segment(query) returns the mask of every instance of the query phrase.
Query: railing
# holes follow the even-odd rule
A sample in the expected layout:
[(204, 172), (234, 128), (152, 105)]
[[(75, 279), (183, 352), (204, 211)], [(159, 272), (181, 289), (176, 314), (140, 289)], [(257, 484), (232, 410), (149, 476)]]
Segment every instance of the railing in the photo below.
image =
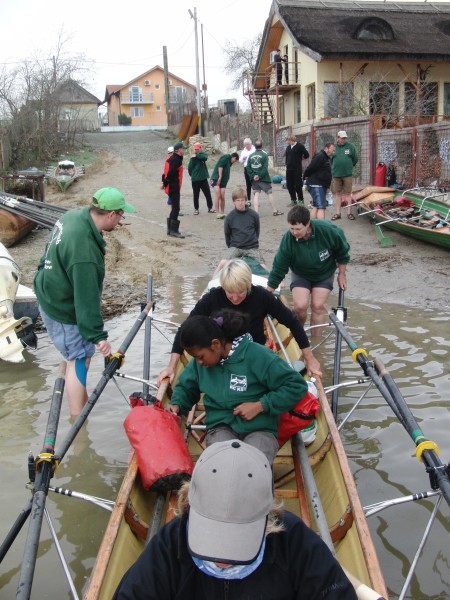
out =
[(154, 104), (154, 93), (152, 92), (136, 94), (132, 94), (128, 92), (121, 92), (120, 98), (121, 104)]

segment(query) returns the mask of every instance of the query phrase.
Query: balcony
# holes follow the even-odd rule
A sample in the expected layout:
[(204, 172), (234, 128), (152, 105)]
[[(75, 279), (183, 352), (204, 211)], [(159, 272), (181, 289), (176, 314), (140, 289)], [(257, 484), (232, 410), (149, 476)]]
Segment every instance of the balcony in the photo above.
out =
[(154, 93), (152, 92), (136, 94), (126, 93), (128, 92), (122, 92), (120, 96), (120, 101), (122, 105), (137, 105), (150, 104), (154, 104)]

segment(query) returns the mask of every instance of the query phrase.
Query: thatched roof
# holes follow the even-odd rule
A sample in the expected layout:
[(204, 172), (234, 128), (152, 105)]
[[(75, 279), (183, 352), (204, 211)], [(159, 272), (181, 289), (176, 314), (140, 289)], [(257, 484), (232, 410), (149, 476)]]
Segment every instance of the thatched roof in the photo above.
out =
[(358, 2), (351, 0), (332, 1), (304, 0), (274, 0), (264, 33), (263, 42), (268, 39), (273, 15), (278, 16), (281, 24), (292, 36), (295, 46), (319, 62), (325, 59), (334, 60), (353, 60), (357, 59), (378, 60), (415, 60), (450, 61), (450, 3), (434, 4), (430, 3)]

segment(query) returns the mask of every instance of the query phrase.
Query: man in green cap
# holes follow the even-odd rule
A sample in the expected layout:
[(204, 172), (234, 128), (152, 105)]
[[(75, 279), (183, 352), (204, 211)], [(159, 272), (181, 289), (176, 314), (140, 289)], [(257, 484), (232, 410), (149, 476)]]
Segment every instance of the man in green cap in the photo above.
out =
[(97, 350), (107, 357), (111, 352), (111, 346), (107, 339), (108, 335), (104, 328), (101, 310), (101, 297), (105, 272), (105, 253), (106, 243), (101, 232), (110, 231), (119, 226), (124, 214), (134, 212), (133, 206), (127, 203), (122, 193), (117, 188), (103, 188), (94, 193), (91, 206), (69, 211), (59, 218), (54, 227), (34, 279), (34, 288), (39, 304), (42, 319), (55, 346), (67, 361), (65, 390), (67, 391), (70, 413), (74, 417), (80, 413), (88, 398), (86, 389), (87, 373), (91, 358)]

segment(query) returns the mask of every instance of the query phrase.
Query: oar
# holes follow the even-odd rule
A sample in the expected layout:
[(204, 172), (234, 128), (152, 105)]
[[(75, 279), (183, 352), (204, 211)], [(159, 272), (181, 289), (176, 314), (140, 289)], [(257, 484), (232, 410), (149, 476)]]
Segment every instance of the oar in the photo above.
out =
[(58, 454), (59, 460), (62, 460), (97, 401), (107, 384), (112, 378), (116, 370), (122, 365), (125, 354), (146, 318), (151, 308), (152, 304), (150, 300), (142, 311), (121, 345), (118, 351), (110, 357), (101, 377), (95, 388), (74, 424), (72, 426), (66, 437)]
[(329, 316), (336, 328), (340, 330), (342, 336), (352, 351), (352, 357), (361, 367), (366, 375), (370, 377), (394, 413), (401, 424), (406, 430), (416, 445), (416, 456), (426, 464), (432, 487), (440, 489), (446, 501), (450, 507), (450, 477), (447, 466), (442, 464), (438, 456), (439, 450), (436, 444), (426, 438), (417, 423), (411, 411), (392, 378), (385, 368), (380, 359), (375, 359), (374, 364), (378, 366), (377, 370), (368, 359), (368, 353), (363, 349), (358, 347), (342, 324), (337, 319), (333, 313), (329, 311)]
[(30, 596), (37, 556), (42, 525), (45, 509), (45, 504), (51, 478), (57, 465), (57, 460), (54, 453), (56, 437), (60, 414), (65, 381), (66, 362), (62, 364), (54, 388), (48, 419), (47, 427), (42, 452), (36, 459), (36, 472), (30, 521), (22, 563), (19, 582), (15, 598), (28, 600)]
[[(336, 333), (333, 370), (333, 378), (332, 382), (334, 387), (331, 397), (331, 406), (334, 419), (337, 420), (339, 389), (338, 385), (340, 378), (340, 364), (341, 356), (342, 338), (338, 329)], [(344, 307), (344, 291), (339, 287), (338, 306), (335, 313), (337, 317), (341, 322), (345, 322), (346, 316), (346, 311)]]

